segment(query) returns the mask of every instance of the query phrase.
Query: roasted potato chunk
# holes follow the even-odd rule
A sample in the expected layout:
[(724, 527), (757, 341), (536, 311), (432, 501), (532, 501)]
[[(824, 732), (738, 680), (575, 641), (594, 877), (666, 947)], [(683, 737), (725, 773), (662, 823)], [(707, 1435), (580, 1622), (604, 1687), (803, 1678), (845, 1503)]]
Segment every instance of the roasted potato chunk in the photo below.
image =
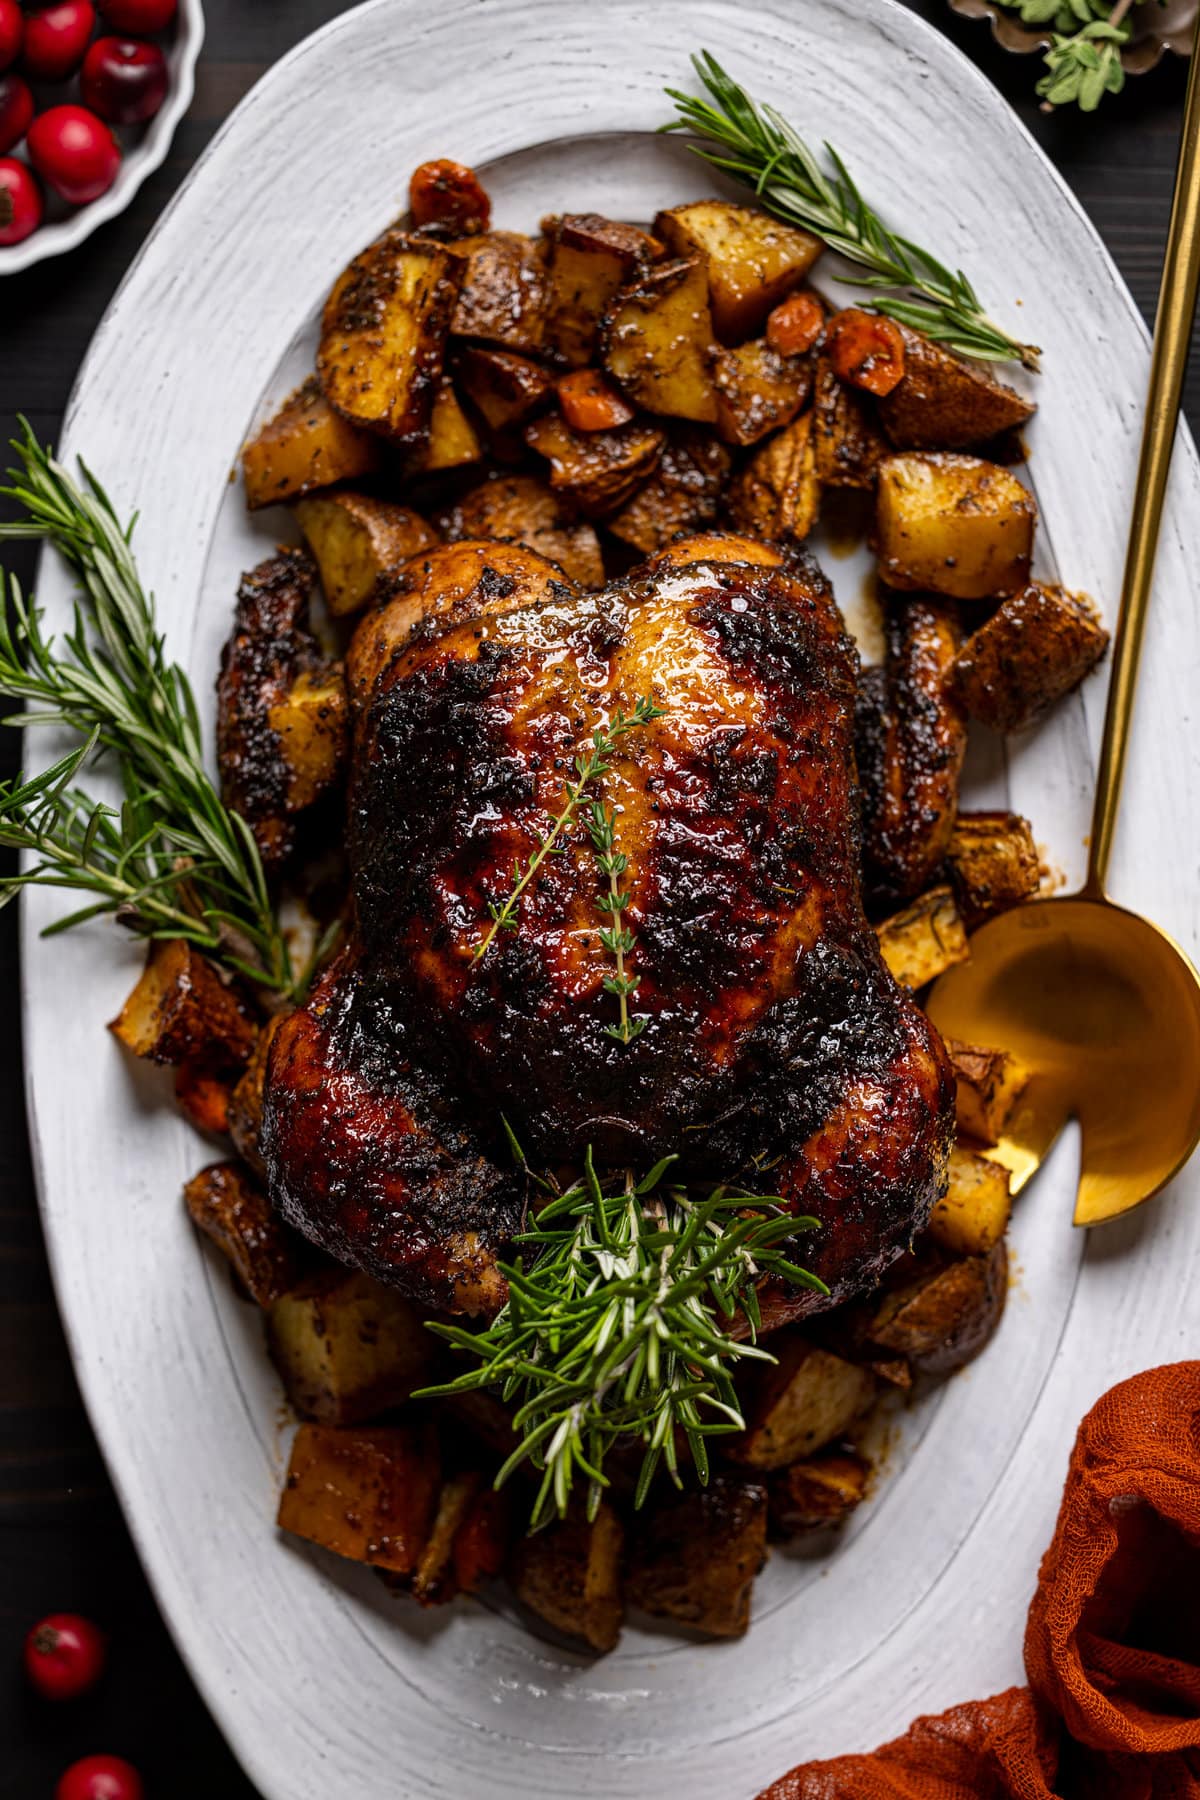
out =
[(245, 1290), (260, 1307), (270, 1307), (298, 1280), (299, 1271), (295, 1239), (270, 1205), (265, 1193), (237, 1162), (215, 1163), (197, 1173), (184, 1187), (185, 1206), (194, 1224), (222, 1250)]
[(1031, 1071), (1009, 1052), (966, 1043), (949, 1037), (945, 1041), (954, 1071), (957, 1085), (956, 1117), (961, 1130), (985, 1145), (994, 1146), (999, 1142), (1016, 1102), (1029, 1082)]
[(621, 1565), (624, 1541), (622, 1522), (607, 1502), (602, 1501), (593, 1522), (576, 1515), (556, 1522), (518, 1544), (510, 1573), (515, 1594), (524, 1605), (556, 1630), (579, 1639), (598, 1652), (613, 1650), (618, 1640), (624, 1613), (621, 1584)]
[(1030, 583), (1012, 595), (962, 646), (951, 672), (956, 691), (972, 717), (1000, 732), (1013, 732), (1030, 726), (1052, 705), (1079, 684), (1104, 655), (1110, 638), (1086, 598), (1058, 586)]
[(700, 1491), (654, 1495), (636, 1521), (626, 1581), (626, 1594), (629, 1602), (656, 1616), (668, 1618), (712, 1637), (729, 1638), (743, 1635), (748, 1627), (753, 1584), (767, 1557), (767, 1492), (761, 1485), (721, 1473)]
[(534, 413), (551, 402), (555, 388), (552, 379), (546, 370), (528, 358), (506, 351), (472, 347), (463, 351), (458, 361), (457, 378), (461, 390), (475, 407), (492, 433), (503, 434), (522, 424)]
[(309, 627), (309, 604), (316, 577), (315, 565), (305, 551), (283, 550), (243, 578), (237, 597), (233, 630), (223, 649), (218, 683), (217, 756), (224, 801), (242, 815), (254, 835), (267, 870), (279, 869), (290, 853), (295, 839), (295, 816), (339, 776), (347, 744), (347, 715), (340, 674), (323, 656)]
[(654, 242), (637, 227), (609, 220), (597, 214), (567, 215), (543, 222), (547, 238), (547, 292), (545, 346), (559, 363), (582, 368), (592, 359), (601, 318), (618, 289), (644, 272), (654, 258)]
[(463, 262), (434, 240), (392, 229), (361, 253), (336, 282), (324, 309), (316, 367), (327, 399), (343, 417), (406, 448), (418, 448), (427, 436), (433, 400), (441, 380), (446, 338), (463, 272)]
[(879, 415), (890, 440), (900, 450), (959, 450), (1023, 426), (1036, 410), (1035, 404), (998, 379), (986, 365), (962, 359), (908, 326), (897, 325), (904, 342), (904, 375), (898, 384), (879, 401)]
[(369, 600), (380, 575), (438, 541), (436, 534), (417, 513), (404, 506), (350, 491), (300, 501), (295, 508), (296, 517), (318, 568), (329, 612), (338, 617), (357, 611)]
[(512, 1534), (512, 1523), (507, 1495), (486, 1485), (476, 1492), (456, 1533), (453, 1546), (453, 1574), (457, 1591), (468, 1594), (476, 1592), (485, 1579), (498, 1575), (504, 1567)]
[(658, 264), (636, 282), (620, 290), (605, 313), (601, 329), (601, 356), (606, 370), (629, 399), (649, 412), (708, 424), (717, 420), (717, 397), (713, 377), (714, 350), (705, 269), (699, 257)]
[(960, 1143), (952, 1149), (949, 1167), (949, 1185), (946, 1195), (935, 1204), (929, 1223), (930, 1234), (937, 1243), (953, 1254), (963, 1256), (986, 1255), (1002, 1240), (1007, 1229), (1011, 1208), (1008, 1171), (1000, 1165), (978, 1155)]
[(963, 1257), (926, 1273), (886, 1296), (871, 1328), (873, 1340), (883, 1347), (904, 1354), (918, 1372), (943, 1376), (966, 1364), (981, 1352), (996, 1330), (1003, 1313), (1007, 1292), (1007, 1257), (1003, 1239), (985, 1255)]
[(809, 399), (813, 380), (812, 364), (807, 357), (783, 357), (763, 340), (755, 340), (719, 352), (713, 369), (717, 393), (717, 424), (719, 434), (726, 443), (742, 446), (753, 443), (791, 421)]
[(460, 402), (449, 378), (444, 376), (435, 395), (429, 426), (428, 439), (408, 462), (407, 471), (412, 476), (431, 474), (471, 465), (483, 457), (483, 445), (479, 435)]
[(223, 981), (214, 964), (183, 938), (152, 942), (148, 950), (145, 968), (109, 1029), (134, 1055), (161, 1064), (203, 1063), (206, 1068), (238, 1069), (245, 1064), (255, 1046), (256, 1026), (237, 990)]
[(729, 502), (732, 519), (739, 529), (765, 539), (802, 541), (810, 533), (817, 520), (820, 503), (820, 490), (815, 471), (811, 413), (805, 413), (758, 449), (730, 485)]
[(971, 930), (988, 918), (1032, 896), (1038, 891), (1041, 877), (1040, 860), (1029, 821), (1012, 812), (984, 812), (972, 814), (958, 813), (948, 852), (949, 868), (966, 926)]
[(425, 1424), (345, 1430), (306, 1423), (297, 1431), (278, 1511), (278, 1526), (344, 1557), (408, 1577), (414, 1572), (429, 1535), (439, 1487), (439, 1460), (436, 1433)]
[(196, 1061), (186, 1061), (177, 1067), (175, 1075), (175, 1096), (177, 1105), (192, 1125), (203, 1133), (219, 1136), (227, 1135), (229, 1126), (229, 1111), (234, 1083), (229, 1075), (213, 1068), (207, 1059), (203, 1057)]
[(842, 1436), (875, 1396), (875, 1382), (869, 1370), (821, 1348), (799, 1334), (785, 1331), (771, 1338), (771, 1348), (778, 1362), (761, 1370), (747, 1409), (746, 1434), (726, 1440), (730, 1455), (737, 1462), (763, 1470), (778, 1469)]
[(820, 240), (806, 232), (781, 223), (755, 208), (711, 199), (659, 212), (654, 223), (654, 232), (676, 256), (702, 256), (707, 270), (714, 328), (722, 343), (732, 344), (749, 337), (762, 326), (772, 308), (804, 279), (824, 248)]
[(598, 588), (604, 584), (604, 568), (594, 527), (578, 518), (565, 500), (532, 476), (517, 475), (494, 478), (471, 490), (437, 518), (439, 527), (447, 540), (494, 538), (523, 544), (558, 565), (569, 579), (586, 588)]
[(819, 355), (816, 361), (813, 394), (813, 443), (817, 481), (829, 486), (868, 489), (874, 487), (880, 462), (891, 453), (891, 446), (879, 425), (874, 401), (862, 391), (838, 380), (828, 355)]
[(247, 507), (256, 509), (295, 498), (338, 482), (359, 478), (377, 468), (380, 453), (377, 441), (345, 420), (331, 407), (315, 374), (299, 389), (245, 447), (241, 456)]
[(842, 1525), (865, 1497), (870, 1480), (871, 1466), (866, 1460), (851, 1452), (827, 1454), (793, 1463), (772, 1480), (769, 1492), (770, 1519), (776, 1530), (786, 1536)]
[(559, 412), (551, 412), (532, 421), (525, 429), (525, 442), (550, 462), (550, 486), (590, 517), (602, 517), (619, 509), (658, 466), (665, 441), (663, 432), (638, 420), (614, 431), (581, 433), (570, 430)]
[(659, 551), (678, 535), (715, 522), (731, 459), (725, 447), (701, 428), (680, 426), (669, 432), (657, 471), (606, 524), (610, 532), (648, 555)]
[(461, 287), (450, 328), (455, 336), (475, 339), (510, 351), (536, 353), (542, 349), (545, 325), (546, 289), (543, 245), (519, 233), (499, 231), (456, 240), (451, 248), (462, 263)]
[(940, 885), (931, 889), (876, 927), (882, 956), (894, 978), (902, 985), (915, 990), (924, 986), (947, 969), (968, 959), (969, 951), (965, 929), (950, 886)]
[(249, 1059), (230, 1096), (227, 1118), (227, 1128), (239, 1154), (255, 1174), (265, 1180), (265, 1170), (259, 1144), (263, 1112), (263, 1094), (271, 1042), (288, 1012), (279, 1012), (272, 1016), (259, 1032)]
[(268, 1347), (293, 1405), (301, 1415), (326, 1424), (347, 1425), (364, 1421), (404, 1402), (429, 1375), (437, 1348), (420, 1315), (406, 1299), (360, 1272), (329, 1268), (305, 1280), (271, 1305), (268, 1318)]
[(1015, 593), (1028, 582), (1037, 510), (1035, 498), (1010, 471), (975, 457), (946, 453), (914, 453), (887, 457), (878, 467), (875, 537), (881, 575), (893, 588), (927, 590), (968, 601)]

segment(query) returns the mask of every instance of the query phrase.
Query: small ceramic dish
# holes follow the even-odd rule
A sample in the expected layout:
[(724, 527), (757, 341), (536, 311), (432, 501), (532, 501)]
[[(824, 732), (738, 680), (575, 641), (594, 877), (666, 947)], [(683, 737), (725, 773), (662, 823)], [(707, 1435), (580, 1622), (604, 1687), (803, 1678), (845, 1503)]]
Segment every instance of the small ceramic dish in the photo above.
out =
[(164, 104), (140, 135), (120, 130), (124, 158), (113, 186), (97, 200), (80, 208), (48, 208), (46, 221), (35, 232), (16, 245), (0, 246), (0, 276), (16, 273), (48, 258), (63, 254), (83, 242), (98, 226), (124, 211), (149, 174), (163, 163), (178, 124), (189, 107), (194, 92), (195, 68), (204, 37), (203, 0), (181, 0), (170, 41), (164, 46), (170, 72), (170, 84)]
[[(1184, 57), (1190, 53), (1200, 0), (1152, 0), (1151, 4), (1135, 8), (1132, 16), (1133, 34), (1120, 59), (1128, 74), (1142, 73), (1155, 66), (1167, 51)], [(991, 18), (993, 36), (1004, 48), (1018, 53), (1027, 54), (1046, 47), (1054, 34), (1049, 26), (1028, 26), (996, 0), (948, 0), (954, 12), (972, 19)]]

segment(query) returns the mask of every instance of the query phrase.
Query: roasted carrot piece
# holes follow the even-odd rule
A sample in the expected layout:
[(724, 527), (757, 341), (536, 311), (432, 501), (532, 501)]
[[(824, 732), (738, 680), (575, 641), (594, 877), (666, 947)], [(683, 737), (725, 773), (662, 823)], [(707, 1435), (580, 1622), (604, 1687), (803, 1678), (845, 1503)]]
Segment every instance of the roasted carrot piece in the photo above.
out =
[(841, 380), (881, 397), (890, 393), (903, 378), (905, 370), (904, 340), (899, 328), (891, 319), (854, 308), (848, 308), (835, 316), (828, 329), (827, 341), (835, 374)]
[(787, 356), (801, 354), (809, 350), (821, 334), (825, 321), (825, 310), (817, 296), (811, 293), (801, 292), (791, 296), (774, 308), (768, 317), (766, 325), (766, 338), (770, 347), (780, 354)]
[(414, 228), (437, 224), (446, 227), (455, 235), (464, 236), (480, 234), (488, 230), (491, 214), (491, 201), (473, 169), (449, 159), (436, 159), (422, 164), (414, 172), (410, 181), (410, 210)]
[(635, 416), (635, 409), (609, 385), (598, 371), (584, 368), (567, 374), (558, 381), (557, 388), (562, 415), (573, 430), (588, 432), (614, 429), (631, 421)]

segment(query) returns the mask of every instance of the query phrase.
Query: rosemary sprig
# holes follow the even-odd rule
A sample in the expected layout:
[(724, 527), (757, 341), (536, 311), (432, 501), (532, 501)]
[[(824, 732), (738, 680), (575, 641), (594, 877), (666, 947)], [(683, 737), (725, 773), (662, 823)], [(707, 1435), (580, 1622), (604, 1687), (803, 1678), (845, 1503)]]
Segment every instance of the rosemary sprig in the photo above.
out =
[(952, 271), (928, 252), (886, 227), (866, 202), (837, 151), (824, 145), (833, 170), (828, 174), (788, 121), (770, 105), (758, 106), (707, 51), (691, 59), (709, 100), (667, 88), (679, 116), (662, 130), (685, 130), (701, 141), (691, 146), (699, 156), (752, 188), (764, 207), (787, 222), (815, 233), (850, 262), (872, 273), (861, 284), (878, 295), (869, 305), (963, 354), (984, 360), (1018, 360), (1036, 370), (1039, 351), (1004, 332), (985, 315), (974, 289), (962, 271)]
[[(58, 641), (43, 634), (41, 613), (13, 579), (0, 579), (0, 695), (28, 707), (0, 721), (9, 726), (68, 728), (84, 741), (42, 776), (0, 784), (0, 844), (32, 855), (32, 867), (0, 881), (0, 906), (30, 884), (71, 888), (95, 895), (93, 903), (51, 927), (59, 930), (106, 912), (145, 937), (184, 936), (266, 988), (291, 994), (293, 983), (287, 948), (272, 906), (257, 847), (245, 821), (225, 807), (204, 765), (199, 714), (186, 674), (165, 660), (151, 598), (142, 589), (130, 545), (134, 522), (123, 529), (101, 485), (83, 465), (80, 487), (22, 421), (24, 436), (12, 444), (20, 462), (0, 494), (21, 508), (17, 519), (0, 523), (0, 540), (35, 539), (52, 543), (79, 577), (73, 628)], [(125, 792), (119, 811), (89, 798), (73, 785), (94, 754), (108, 753)]]
[(615, 810), (595, 799), (584, 817), (596, 856), (597, 867), (606, 884), (595, 903), (598, 909), (609, 916), (611, 923), (598, 932), (600, 943), (614, 958), (615, 971), (604, 978), (603, 988), (619, 998), (619, 1023), (605, 1026), (605, 1032), (626, 1046), (641, 1034), (647, 1023), (645, 1018), (630, 1018), (629, 1001), (640, 985), (640, 977), (628, 974), (627, 960), (635, 946), (634, 934), (624, 923), (623, 916), (629, 900), (629, 892), (621, 888), (621, 879), (628, 871), (628, 859), (615, 842)]
[[(719, 1188), (698, 1199), (686, 1186), (665, 1179), (675, 1157), (664, 1158), (639, 1182), (627, 1171), (608, 1182), (596, 1173), (589, 1150), (581, 1178), (561, 1194), (535, 1176), (550, 1196), (515, 1242), (536, 1247), (532, 1264), (504, 1266), (511, 1292), (507, 1306), (486, 1331), (474, 1333), (454, 1325), (430, 1324), (438, 1336), (477, 1359), (480, 1366), (427, 1393), (440, 1395), (492, 1386), (517, 1404), (512, 1423), (521, 1440), (496, 1477), (498, 1487), (527, 1461), (543, 1472), (531, 1515), (531, 1530), (566, 1512), (578, 1482), (586, 1483), (588, 1516), (593, 1518), (608, 1484), (604, 1460), (620, 1440), (640, 1444), (643, 1452), (634, 1505), (641, 1506), (661, 1461), (679, 1486), (679, 1435), (686, 1440), (699, 1482), (708, 1482), (708, 1437), (745, 1428), (730, 1370), (742, 1359), (775, 1360), (753, 1341), (759, 1322), (755, 1285), (765, 1273), (824, 1292), (821, 1281), (789, 1260), (781, 1247), (791, 1235), (815, 1228), (816, 1220), (787, 1215), (779, 1200)], [(731, 1337), (729, 1325), (739, 1308), (747, 1320), (749, 1338)]]
[(558, 852), (563, 834), (574, 824), (588, 787), (610, 769), (612, 757), (621, 739), (629, 732), (663, 715), (663, 710), (654, 705), (649, 698), (639, 698), (630, 714), (617, 707), (609, 726), (595, 728), (591, 735), (591, 751), (577, 753), (573, 763), (575, 780), (566, 782), (562, 807), (523, 865), (515, 860), (512, 871), (513, 886), (503, 903), (490, 902), (488, 909), (492, 924), (473, 952), (473, 961), (481, 961), (500, 931), (516, 929), (520, 900), (548, 856)]

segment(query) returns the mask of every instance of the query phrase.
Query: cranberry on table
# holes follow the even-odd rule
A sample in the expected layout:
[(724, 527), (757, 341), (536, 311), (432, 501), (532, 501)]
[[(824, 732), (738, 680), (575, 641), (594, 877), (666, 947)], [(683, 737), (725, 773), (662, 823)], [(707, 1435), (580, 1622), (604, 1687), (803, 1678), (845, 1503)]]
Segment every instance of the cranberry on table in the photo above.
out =
[(168, 67), (163, 53), (157, 45), (139, 40), (108, 36), (97, 39), (90, 47), (84, 61), (81, 78), (82, 97), (86, 105), (109, 123), (131, 125), (148, 121), (160, 108), (168, 90)]
[(69, 1767), (60, 1779), (55, 1792), (55, 1800), (144, 1800), (144, 1786), (138, 1773), (129, 1763), (118, 1757), (107, 1755), (95, 1755), (87, 1757)]
[(56, 1700), (71, 1699), (87, 1691), (99, 1678), (105, 1665), (106, 1645), (104, 1636), (96, 1625), (83, 1616), (64, 1613), (47, 1615), (30, 1630), (24, 1645), (25, 1667), (31, 1683), (43, 1697)]
[(59, 81), (73, 73), (82, 61), (96, 21), (95, 9), (91, 0), (57, 0), (56, 4), (37, 7), (26, 12), (22, 53), (22, 66), (26, 73), (39, 80)]
[(36, 171), (69, 204), (84, 205), (100, 197), (115, 181), (122, 155), (108, 125), (82, 106), (63, 103), (36, 117), (27, 134), (27, 150)]
[(17, 74), (0, 75), (0, 155), (6, 155), (24, 136), (34, 115), (34, 100), (28, 84)]
[(2, 158), (0, 162), (0, 246), (10, 246), (21, 242), (36, 230), (42, 219), (43, 203), (40, 189), (32, 173), (24, 163), (12, 158)]
[(16, 0), (0, 0), (0, 71), (9, 68), (20, 54), (24, 32), (24, 15)]
[(177, 9), (177, 0), (100, 0), (102, 14), (107, 23), (116, 30), (137, 33), (147, 33), (163, 29), (174, 19)]

